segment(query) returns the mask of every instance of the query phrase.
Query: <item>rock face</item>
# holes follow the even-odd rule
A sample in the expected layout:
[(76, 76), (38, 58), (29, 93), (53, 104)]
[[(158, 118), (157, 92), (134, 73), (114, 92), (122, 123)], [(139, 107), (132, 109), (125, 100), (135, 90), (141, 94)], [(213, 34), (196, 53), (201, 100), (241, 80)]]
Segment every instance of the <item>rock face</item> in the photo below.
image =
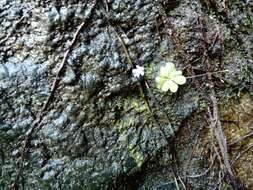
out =
[[(183, 85), (176, 94), (159, 92), (156, 88), (155, 77), (167, 58), (172, 61), (190, 77), (194, 74), (205, 74), (207, 67), (203, 61), (203, 44), (208, 45), (207, 57), (210, 62), (212, 72), (229, 70), (229, 72), (217, 72), (214, 77), (217, 92), (225, 91), (231, 96), (231, 90), (246, 90), (252, 93), (252, 13), (252, 3), (238, 1), (226, 3), (224, 7), (208, 3), (185, 1), (135, 1), (127, 0), (99, 1), (91, 12), (93, 2), (72, 1), (10, 1), (0, 0), (0, 162), (0, 189), (6, 189), (13, 184), (18, 174), (25, 138), (40, 114), (47, 99), (52, 93), (51, 89), (65, 53), (69, 48), (78, 26), (86, 19), (85, 26), (77, 37), (76, 42), (69, 52), (63, 72), (60, 76), (60, 82), (49, 103), (40, 123), (41, 129), (33, 133), (23, 160), (22, 174), (18, 182), (20, 188), (27, 189), (152, 189), (176, 189), (175, 184), (165, 180), (167, 175), (162, 172), (157, 175), (153, 170), (142, 172), (153, 163), (158, 168), (164, 165), (171, 165), (167, 150), (173, 139), (178, 138), (176, 134), (186, 119), (191, 118), (193, 113), (201, 113), (206, 106), (203, 96), (208, 85), (205, 75), (199, 79), (187, 81), (187, 85)], [(136, 65), (144, 66), (146, 75), (141, 78), (133, 78), (132, 71)], [(211, 189), (217, 181), (210, 179), (195, 186), (195, 190), (204, 186)], [(133, 184), (127, 180), (143, 175), (139, 182), (137, 177)], [(197, 165), (193, 172), (205, 167)]]

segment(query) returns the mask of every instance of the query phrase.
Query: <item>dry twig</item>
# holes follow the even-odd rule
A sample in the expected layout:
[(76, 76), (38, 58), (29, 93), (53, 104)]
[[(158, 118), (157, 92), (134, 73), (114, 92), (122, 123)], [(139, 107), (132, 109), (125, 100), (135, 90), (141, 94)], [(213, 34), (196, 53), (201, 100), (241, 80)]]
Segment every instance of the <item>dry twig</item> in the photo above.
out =
[(240, 142), (244, 141), (245, 139), (249, 139), (248, 138), (253, 136), (253, 131), (250, 132), (245, 135), (241, 137), (237, 140), (229, 144), (229, 147), (233, 146), (239, 143)]
[(231, 165), (234, 165), (236, 161), (238, 161), (239, 160), (241, 156), (253, 148), (253, 143), (249, 145), (246, 149), (239, 153), (236, 157), (232, 162)]

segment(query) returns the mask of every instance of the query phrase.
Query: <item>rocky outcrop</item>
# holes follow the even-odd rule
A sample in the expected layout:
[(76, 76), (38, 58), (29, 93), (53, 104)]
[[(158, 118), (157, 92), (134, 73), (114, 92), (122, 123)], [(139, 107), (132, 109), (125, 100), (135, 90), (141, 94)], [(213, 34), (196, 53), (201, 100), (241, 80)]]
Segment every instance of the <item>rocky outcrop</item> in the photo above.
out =
[[(0, 0), (0, 157), (1, 172), (0, 189), (6, 189), (14, 184), (21, 169), (17, 184), (24, 189), (170, 189), (176, 188), (175, 183), (167, 179), (173, 178), (171, 170), (163, 170), (172, 165), (168, 147), (175, 143), (175, 148), (180, 147), (174, 140), (184, 136), (181, 131), (187, 120), (194, 120), (190, 124), (193, 136), (198, 125), (204, 128), (204, 111), (208, 104), (205, 95), (208, 91), (207, 72), (213, 72), (215, 89), (223, 105), (226, 98), (243, 89), (252, 93), (252, 27), (251, 2), (226, 2), (223, 6), (213, 3), (186, 1), (134, 1), (128, 0), (98, 1), (93, 9), (93, 2), (71, 1), (10, 1)], [(177, 93), (162, 93), (156, 88), (155, 77), (166, 60), (172, 61), (188, 77), (187, 84), (180, 87)], [(193, 189), (199, 189), (204, 186), (211, 189), (215, 186), (218, 173), (213, 179), (199, 180), (199, 184), (194, 187), (194, 183), (189, 182)], [(26, 138), (38, 117), (41, 128), (32, 133), (25, 153), (23, 148)], [(69, 51), (63, 70), (59, 76), (59, 83), (52, 93), (52, 88), (66, 51)], [(144, 66), (145, 76), (137, 79), (131, 74), (136, 65)], [(77, 37), (74, 46), (69, 48), (77, 29), (84, 20), (85, 24)], [(206, 167), (200, 164), (192, 167), (193, 172), (202, 170)], [(207, 68), (203, 59), (209, 59), (211, 68)], [(185, 158), (186, 152), (182, 152), (181, 156)], [(44, 109), (49, 96), (52, 96)], [(203, 158), (207, 155), (198, 155)]]

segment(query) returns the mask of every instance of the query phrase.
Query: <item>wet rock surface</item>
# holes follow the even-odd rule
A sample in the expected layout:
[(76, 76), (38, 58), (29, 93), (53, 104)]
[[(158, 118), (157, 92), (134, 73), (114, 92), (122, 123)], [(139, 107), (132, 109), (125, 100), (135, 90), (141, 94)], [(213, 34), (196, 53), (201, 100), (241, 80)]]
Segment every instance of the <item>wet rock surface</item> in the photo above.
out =
[[(169, 93), (163, 94), (156, 89), (155, 78), (160, 67), (166, 59), (171, 60), (189, 76), (193, 71), (195, 75), (207, 73), (206, 66), (200, 58), (203, 52), (203, 30), (207, 37), (209, 48), (208, 55), (210, 59), (212, 72), (224, 70), (230, 71), (215, 74), (214, 78), (217, 92), (225, 92), (229, 95), (234, 91), (246, 90), (252, 93), (252, 13), (252, 3), (239, 1), (228, 3), (223, 7), (195, 2), (181, 1), (133, 1), (129, 0), (99, 1), (90, 15), (92, 2), (72, 1), (10, 1), (0, 0), (0, 159), (0, 189), (7, 189), (15, 180), (25, 137), (40, 113), (51, 92), (51, 88), (65, 53), (68, 49), (78, 27), (83, 20), (87, 21), (66, 61), (66, 65), (59, 84), (41, 121), (42, 128), (32, 136), (28, 151), (24, 159), (24, 167), (20, 181), (21, 188), (28, 189), (177, 189), (170, 166), (174, 164), (171, 161), (170, 148), (175, 138), (184, 137), (180, 129), (189, 118), (196, 118), (196, 111), (200, 116), (206, 105), (203, 95), (208, 85), (205, 78), (189, 79), (187, 84), (181, 87), (176, 94)], [(189, 181), (188, 185), (194, 189), (208, 188), (212, 189), (216, 185), (217, 175), (206, 180)], [(145, 68), (145, 78), (137, 79), (132, 76), (132, 70), (138, 64)], [(192, 167), (193, 173), (205, 169), (204, 155), (199, 155), (197, 164)], [(201, 117), (197, 117), (196, 121), (189, 124), (193, 130), (190, 134), (194, 136)], [(186, 150), (182, 148), (181, 157), (185, 158)], [(238, 13), (234, 7), (240, 7), (243, 11)], [(224, 11), (226, 16), (219, 17)], [(191, 143), (183, 141), (186, 145)], [(176, 144), (175, 148), (181, 147)]]

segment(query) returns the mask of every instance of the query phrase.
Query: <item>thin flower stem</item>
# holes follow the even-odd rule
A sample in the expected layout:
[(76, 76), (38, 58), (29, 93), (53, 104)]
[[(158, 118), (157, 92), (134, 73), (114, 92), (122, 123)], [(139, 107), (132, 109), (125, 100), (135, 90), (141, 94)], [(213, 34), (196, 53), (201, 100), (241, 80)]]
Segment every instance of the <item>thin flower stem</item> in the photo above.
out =
[(214, 74), (218, 73), (231, 72), (228, 70), (224, 70), (220, 71), (212, 72), (209, 73), (201, 74), (188, 77), (185, 78), (188, 79), (200, 77), (205, 76), (209, 74)]

